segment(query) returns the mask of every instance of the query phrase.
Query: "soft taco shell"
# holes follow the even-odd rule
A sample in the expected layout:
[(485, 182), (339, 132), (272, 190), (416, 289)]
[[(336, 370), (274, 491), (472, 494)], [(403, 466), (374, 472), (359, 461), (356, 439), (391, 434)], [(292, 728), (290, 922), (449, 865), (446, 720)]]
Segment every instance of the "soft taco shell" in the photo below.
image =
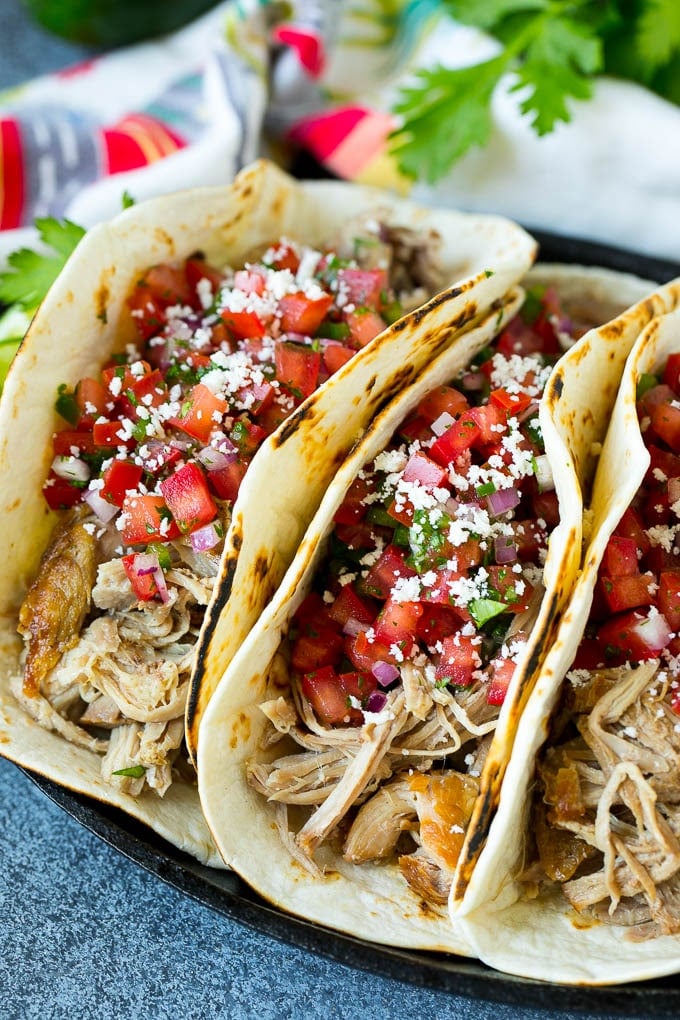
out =
[[(16, 615), (56, 521), (40, 493), (52, 459), (51, 437), (59, 422), (53, 407), (58, 384), (73, 386), (82, 376), (95, 375), (108, 358), (137, 337), (126, 299), (141, 275), (153, 264), (182, 259), (200, 249), (212, 263), (238, 265), (253, 251), (287, 234), (313, 244), (328, 240), (353, 216), (366, 209), (387, 208), (396, 221), (415, 227), (437, 226), (443, 239), (441, 256), (446, 279), (461, 283), (398, 323), (333, 379), (323, 400), (312, 399), (265, 449), (244, 498), (248, 511), (236, 513), (225, 579), (216, 588), (216, 615), (229, 600), (233, 625), (225, 646), (209, 647), (200, 657), (201, 670), (217, 657), (213, 678), (222, 670), (221, 656), (230, 655), (244, 637), (279, 580), (336, 465), (381, 403), (412, 378), (422, 363), (448, 342), (453, 321), (459, 328), (497, 300), (526, 271), (536, 253), (534, 241), (508, 220), (429, 211), (374, 190), (343, 183), (297, 183), (264, 160), (244, 170), (229, 187), (199, 189), (148, 201), (89, 231), (44, 301), (10, 369), (0, 408), (0, 500), (5, 542), (4, 568), (0, 585), (0, 753), (74, 790), (112, 803), (152, 826), (161, 835), (209, 864), (221, 862), (203, 821), (195, 786), (176, 781), (163, 799), (147, 792), (137, 799), (119, 792), (100, 780), (98, 757), (45, 730), (23, 713), (9, 691), (8, 678), (20, 671)], [(195, 706), (199, 712), (211, 689), (208, 683)]]
[[(599, 357), (602, 371), (606, 371), (606, 349), (629, 352), (613, 408), (608, 391), (597, 388), (598, 413), (612, 413), (595, 478), (589, 511), (590, 539), (586, 545), (581, 572), (556, 637), (519, 724), (515, 746), (501, 790), (499, 811), (466, 893), (455, 914), (482, 960), (494, 967), (523, 976), (566, 983), (599, 984), (634, 981), (674, 973), (680, 968), (680, 938), (672, 935), (643, 942), (627, 940), (624, 928), (585, 920), (570, 908), (558, 889), (526, 900), (515, 877), (522, 870), (524, 839), (531, 799), (531, 787), (536, 756), (547, 736), (550, 716), (558, 701), (562, 679), (572, 663), (588, 619), (599, 565), (610, 537), (646, 474), (650, 457), (641, 439), (636, 408), (636, 387), (641, 374), (655, 372), (671, 352), (680, 350), (680, 281), (671, 282), (591, 337), (588, 358)], [(568, 372), (578, 369), (575, 360)]]
[[(267, 899), (282, 908), (306, 918), (367, 939), (416, 948), (471, 953), (469, 939), (457, 925), (452, 925), (446, 909), (423, 903), (406, 885), (395, 866), (367, 864), (355, 868), (325, 846), (317, 859), (326, 868), (323, 878), (312, 878), (287, 852), (277, 833), (273, 807), (246, 784), (245, 762), (265, 760), (261, 741), (267, 722), (257, 705), (275, 694), (271, 671), (283, 632), (308, 590), (334, 514), (360, 467), (382, 449), (397, 425), (430, 389), (451, 379), (502, 326), (497, 314), (480, 326), (461, 335), (421, 373), (417, 380), (384, 409), (335, 477), (277, 594), (233, 659), (208, 708), (201, 727), (198, 758), (199, 788), (206, 817), (227, 863)], [(583, 471), (593, 433), (603, 436), (606, 422), (585, 412), (591, 400), (566, 390), (559, 392), (560, 404), (576, 433), (571, 441), (577, 457), (565, 446), (549, 451), (558, 487), (562, 519), (553, 539), (546, 574), (548, 589), (523, 666), (511, 686), (502, 715), (503, 722), (493, 772), (504, 769), (528, 683), (535, 677), (535, 663), (545, 656), (557, 612), (569, 595), (578, 569), (581, 539), (580, 479), (574, 465)], [(578, 300), (593, 285), (590, 314), (610, 314), (630, 299), (648, 291), (650, 285), (638, 280), (569, 269), (564, 277), (570, 287), (579, 279)], [(496, 785), (493, 779), (480, 825), (485, 827), (489, 804), (495, 807)], [(553, 267), (545, 272), (560, 291), (560, 271)], [(505, 316), (512, 314), (512, 305), (506, 303)], [(554, 445), (552, 434), (546, 445)]]

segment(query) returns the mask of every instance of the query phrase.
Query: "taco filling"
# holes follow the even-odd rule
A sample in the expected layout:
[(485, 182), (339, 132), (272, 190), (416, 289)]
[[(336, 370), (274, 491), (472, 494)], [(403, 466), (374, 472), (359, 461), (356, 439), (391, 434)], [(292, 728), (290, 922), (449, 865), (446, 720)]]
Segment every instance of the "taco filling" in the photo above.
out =
[(650, 464), (640, 488), (609, 539), (599, 570), (589, 621), (574, 662), (564, 684), (549, 743), (537, 766), (538, 787), (533, 808), (536, 859), (523, 878), (540, 888), (544, 883), (559, 883), (565, 898), (578, 912), (606, 923), (627, 926), (631, 937), (641, 940), (680, 931), (680, 354), (671, 354), (660, 376), (642, 375), (638, 388), (638, 420)]
[(248, 783), (276, 805), (280, 837), (297, 860), (318, 875), (314, 851), (326, 843), (350, 862), (397, 861), (405, 881), (421, 898), (445, 904), (478, 786), (478, 776), (505, 694), (521, 658), (543, 597), (542, 572), (550, 531), (558, 523), (558, 503), (538, 421), (539, 400), (556, 357), (577, 331), (561, 314), (553, 291), (528, 296), (521, 314), (456, 379), (426, 395), (377, 457), (360, 471), (335, 514), (324, 559), (310, 591), (298, 609), (272, 669), (280, 694), (259, 706), (271, 724), (266, 746), (286, 739), (287, 753), (248, 765)]
[(53, 437), (53, 461), (42, 492), (50, 509), (59, 512), (59, 523), (20, 611), (19, 630), (26, 640), (22, 674), (13, 687), (24, 708), (42, 725), (102, 755), (102, 778), (135, 796), (147, 787), (162, 795), (173, 781), (173, 769), (189, 769), (183, 750), (185, 704), (198, 634), (215, 582), (231, 508), (248, 465), (261, 443), (308, 395), (391, 322), (439, 289), (438, 236), (367, 220), (347, 224), (346, 236), (331, 250), (317, 250), (284, 238), (240, 269), (216, 269), (197, 254), (179, 266), (166, 264), (150, 267), (127, 300), (140, 338), (96, 377), (83, 378), (73, 390), (60, 386), (55, 405), (65, 424)]

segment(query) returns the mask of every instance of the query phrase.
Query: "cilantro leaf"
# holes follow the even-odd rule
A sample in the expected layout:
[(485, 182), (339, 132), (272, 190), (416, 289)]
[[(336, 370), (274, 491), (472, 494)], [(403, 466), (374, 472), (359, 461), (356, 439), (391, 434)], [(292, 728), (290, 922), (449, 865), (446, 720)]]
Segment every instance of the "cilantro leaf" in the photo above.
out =
[(452, 18), (461, 23), (488, 31), (492, 31), (508, 16), (521, 11), (544, 10), (548, 4), (549, 0), (486, 0), (482, 3), (477, 0), (444, 0), (444, 5)]
[(566, 100), (570, 98), (585, 99), (590, 97), (592, 90), (588, 76), (595, 74), (602, 66), (602, 48), (599, 40), (591, 36), (586, 28), (567, 17), (545, 19), (542, 29), (532, 40), (526, 50), (524, 61), (518, 71), (518, 81), (511, 91), (528, 87), (529, 93), (521, 103), (522, 112), (533, 116), (531, 124), (540, 136), (552, 131), (557, 121), (570, 121), (570, 115)]
[(665, 65), (680, 48), (680, 6), (676, 0), (645, 0), (636, 25), (636, 46), (642, 61), (651, 72)]
[(401, 171), (407, 176), (414, 178), (422, 176), (431, 184), (441, 177), (449, 168), (473, 146), (483, 147), (489, 139), (492, 125), (490, 106), (492, 94), (508, 63), (507, 59), (503, 55), (470, 67), (449, 70), (441, 66), (416, 72), (417, 84), (403, 89), (393, 112), (403, 117), (403, 125), (392, 134), (392, 150), (397, 157)]
[(33, 309), (41, 302), (68, 259), (85, 233), (83, 228), (66, 219), (61, 221), (53, 218), (38, 218), (35, 222), (40, 238), (44, 245), (54, 253), (37, 252), (25, 247), (16, 251), (8, 256), (9, 269), (0, 274), (0, 301), (10, 305), (16, 304), (25, 309)]

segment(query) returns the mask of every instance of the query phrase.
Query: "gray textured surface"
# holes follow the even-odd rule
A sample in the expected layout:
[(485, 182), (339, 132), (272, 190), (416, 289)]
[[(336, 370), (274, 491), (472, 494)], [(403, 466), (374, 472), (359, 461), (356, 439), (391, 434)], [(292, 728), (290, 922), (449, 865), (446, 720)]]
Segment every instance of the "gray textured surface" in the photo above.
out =
[[(13, 766), (0, 760), (0, 1016), (5, 1020), (70, 1017), (125, 1018), (205, 1017), (312, 1018), (410, 1018), (478, 1020), (529, 1020), (546, 1016), (545, 1012), (465, 999), (366, 974), (272, 940), (216, 914), (169, 887), (110, 848), (59, 809)], [(0, 89), (83, 58), (88, 51), (56, 39), (30, 23), (17, 0), (2, 0), (2, 26), (0, 30)], [(566, 1020), (573, 1014), (553, 1012), (552, 1016)], [(560, 992), (548, 1000), (558, 1007)]]

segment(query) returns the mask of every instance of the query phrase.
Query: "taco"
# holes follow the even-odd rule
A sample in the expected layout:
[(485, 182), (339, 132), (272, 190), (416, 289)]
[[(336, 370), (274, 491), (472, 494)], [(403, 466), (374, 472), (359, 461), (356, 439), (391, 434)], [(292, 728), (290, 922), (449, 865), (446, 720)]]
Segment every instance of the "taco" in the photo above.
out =
[(634, 981), (680, 970), (679, 749), (680, 554), (678, 548), (678, 406), (680, 353), (680, 286), (676, 280), (653, 295), (644, 307), (646, 321), (628, 358), (595, 478), (591, 507), (592, 533), (583, 558), (583, 569), (555, 642), (519, 726), (516, 747), (501, 794), (501, 808), (458, 913), (482, 960), (517, 974), (565, 982), (597, 984)]
[[(8, 375), (0, 412), (2, 507), (7, 553), (0, 597), (3, 657), (0, 697), (3, 709), (2, 754), (55, 780), (122, 807), (204, 861), (220, 862), (203, 821), (184, 741), (184, 714), (191, 677), (197, 687), (211, 654), (197, 655), (197, 640), (211, 599), (234, 605), (230, 638), (238, 646), (281, 576), (334, 469), (376, 410), (460, 329), (497, 301), (534, 258), (533, 239), (508, 221), (429, 212), (375, 192), (338, 184), (298, 184), (264, 161), (243, 172), (230, 187), (189, 192), (147, 202), (88, 232), (39, 311)], [(224, 545), (239, 552), (237, 568), (220, 563)], [(230, 528), (237, 492), (262, 458), (245, 490)]]
[[(507, 761), (518, 717), (576, 576), (581, 549), (581, 488), (592, 465), (591, 444), (604, 435), (607, 420), (589, 411), (590, 395), (563, 386), (550, 367), (578, 330), (555, 302), (554, 288), (530, 293), (518, 318), (521, 293), (512, 293), (503, 310), (460, 336), (384, 409), (336, 475), (278, 592), (231, 662), (206, 711), (200, 733), (198, 759), (199, 790), (206, 818), (226, 862), (263, 896), (285, 910), (366, 939), (424, 949), (470, 952), (469, 941), (450, 921), (447, 903), (469, 821), (484, 793), (485, 758), (498, 774)], [(648, 291), (649, 284), (571, 269), (564, 273), (565, 288), (578, 295), (574, 305), (585, 310), (584, 294), (592, 284), (590, 317)], [(548, 375), (551, 379), (549, 398), (568, 417), (569, 448), (549, 420), (541, 431), (537, 415)]]

